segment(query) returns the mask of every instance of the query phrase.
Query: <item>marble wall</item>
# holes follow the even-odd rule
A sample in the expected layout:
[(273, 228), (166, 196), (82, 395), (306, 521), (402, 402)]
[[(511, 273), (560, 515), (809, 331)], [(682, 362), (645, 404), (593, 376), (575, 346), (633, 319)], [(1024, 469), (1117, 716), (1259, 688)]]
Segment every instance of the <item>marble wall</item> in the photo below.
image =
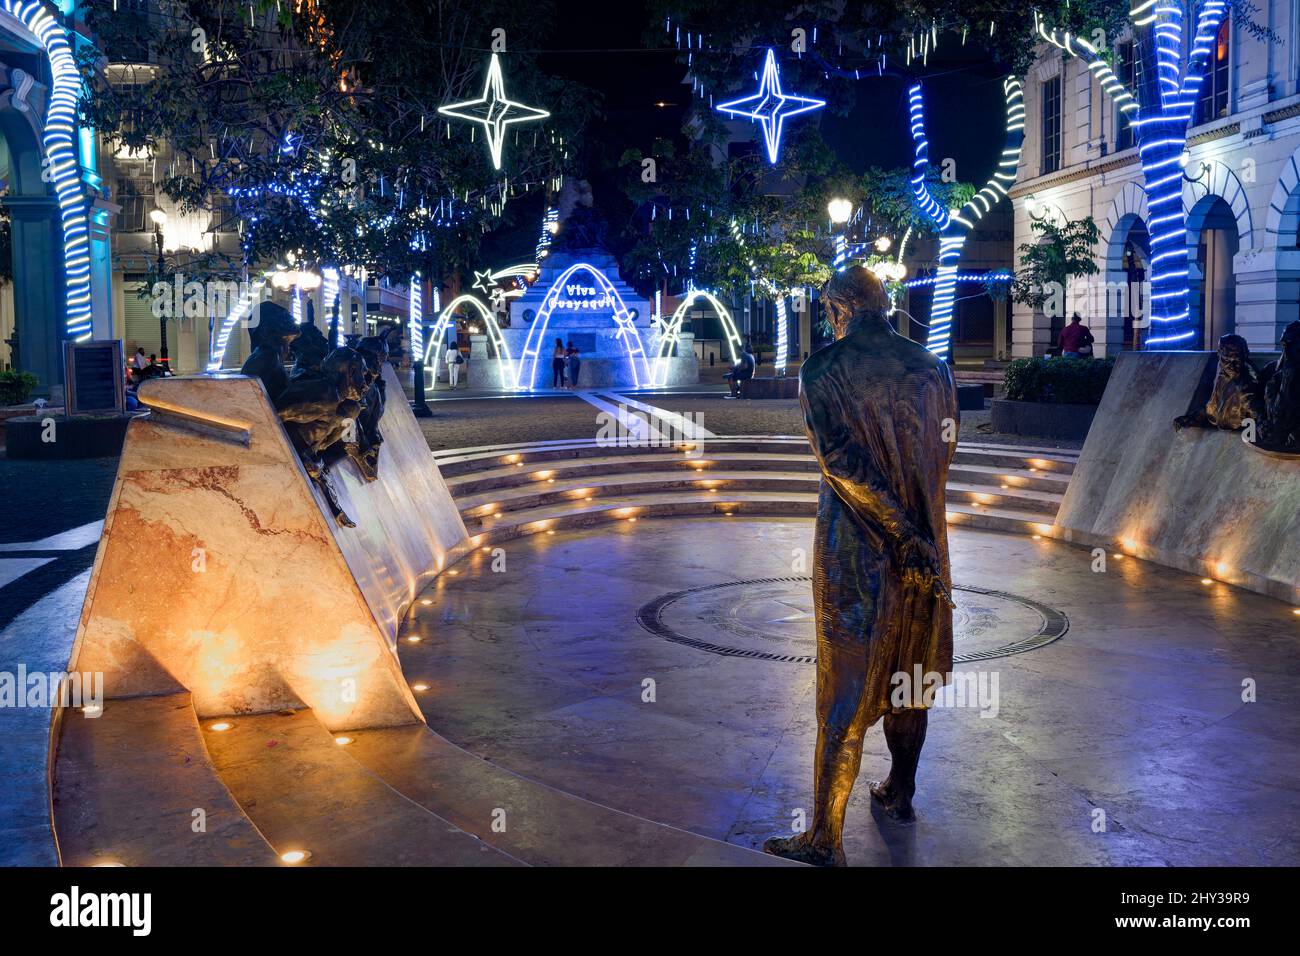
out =
[(384, 418), (379, 481), (366, 485), (346, 461), (334, 470), (342, 503), (358, 527), (337, 528), (298, 461), (259, 381), (235, 375), (150, 380), (140, 391), (153, 413), (130, 424), (72, 656), (78, 669), (104, 672), (107, 698), (190, 691), (199, 717), (265, 712), (308, 705), (331, 730), (395, 725), (421, 720), (398, 663), (395, 644), (399, 619), (421, 585), (466, 539), (466, 532), (391, 369), (386, 369), (391, 400)]
[(1211, 381), (1216, 366), (1213, 352), (1122, 352), (1119, 358), (1057, 516), (1056, 536), (1083, 544), (1123, 549), (1136, 556), (1211, 577), (1300, 604), (1300, 460), (1273, 457), (1247, 446), (1239, 433), (1200, 429), (1173, 430), (1172, 419), (1188, 411), (1199, 388)]

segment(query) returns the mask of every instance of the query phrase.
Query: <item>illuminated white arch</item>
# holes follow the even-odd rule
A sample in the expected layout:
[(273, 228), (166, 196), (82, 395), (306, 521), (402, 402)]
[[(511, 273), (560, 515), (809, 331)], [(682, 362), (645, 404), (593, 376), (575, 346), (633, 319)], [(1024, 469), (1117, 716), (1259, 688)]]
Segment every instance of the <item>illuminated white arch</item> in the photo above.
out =
[(502, 382), (513, 382), (516, 377), (515, 367), (507, 345), (492, 311), (479, 298), (466, 294), (453, 299), (440, 313), (436, 323), (429, 335), (422, 359), (422, 364), (427, 366), (435, 346), (441, 346), (446, 329), (457, 309), (464, 304), (472, 305), (484, 320), (491, 341), (504, 368), (501, 378)]
[[(577, 271), (584, 270), (591, 275), (600, 289), (614, 304), (612, 317), (618, 327), (618, 337), (622, 339), (633, 370), (634, 388), (651, 381), (650, 367), (634, 320), (614, 285), (600, 270), (587, 263), (575, 263), (552, 282), (537, 316), (528, 332), (515, 381), (515, 389), (531, 390), (536, 374), (536, 368), (551, 313), (562, 297), (562, 288)], [(641, 367), (638, 372), (638, 359)]]
[(210, 343), (207, 372), (220, 372), (229, 341), (230, 335), (236, 326), (248, 317), (256, 304), (261, 301), (262, 294), (273, 270), (269, 270), (248, 284), (236, 305), (214, 331), (214, 335)]
[(729, 312), (712, 292), (700, 289), (692, 289), (679, 304), (660, 334), (659, 345), (654, 365), (653, 386), (660, 387), (666, 386), (667, 370), (667, 359), (672, 349), (678, 343), (682, 323), (686, 313), (692, 303), (701, 298), (706, 299), (720, 317), (727, 337), (732, 366), (738, 361), (737, 347), (743, 346), (743, 341)]

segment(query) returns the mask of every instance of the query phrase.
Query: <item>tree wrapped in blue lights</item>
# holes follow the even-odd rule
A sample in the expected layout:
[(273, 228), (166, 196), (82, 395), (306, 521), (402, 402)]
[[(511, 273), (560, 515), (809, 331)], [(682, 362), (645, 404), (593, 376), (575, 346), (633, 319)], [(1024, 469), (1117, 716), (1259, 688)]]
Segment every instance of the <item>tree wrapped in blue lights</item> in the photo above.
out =
[(914, 204), (934, 223), (939, 235), (939, 251), (927, 347), (936, 354), (945, 358), (949, 356), (959, 260), (966, 239), (977, 223), (995, 204), (1008, 195), (1008, 191), (1015, 182), (1024, 135), (1025, 114), (1021, 82), (1010, 75), (1002, 81), (1006, 109), (1006, 138), (997, 169), (983, 187), (959, 209), (951, 211), (944, 208), (930, 193), (926, 179), (929, 161), (922, 88), (918, 81), (908, 89), (910, 131), (914, 144), (913, 183)]
[(1183, 4), (1149, 0), (1135, 0), (1130, 16), (1138, 56), (1143, 64), (1136, 90), (1127, 89), (1095, 46), (1069, 32), (1050, 28), (1036, 17), (1037, 34), (1044, 40), (1083, 60), (1134, 132), (1141, 161), (1150, 219), (1148, 223), (1152, 273), (1150, 303), (1152, 333), (1145, 343), (1150, 347), (1194, 348), (1198, 332), (1189, 315), (1188, 256), (1185, 213), (1182, 203), (1182, 159), (1198, 96), (1216, 36), (1229, 8), (1228, 0), (1202, 0), (1191, 8), (1194, 27), (1189, 34)]

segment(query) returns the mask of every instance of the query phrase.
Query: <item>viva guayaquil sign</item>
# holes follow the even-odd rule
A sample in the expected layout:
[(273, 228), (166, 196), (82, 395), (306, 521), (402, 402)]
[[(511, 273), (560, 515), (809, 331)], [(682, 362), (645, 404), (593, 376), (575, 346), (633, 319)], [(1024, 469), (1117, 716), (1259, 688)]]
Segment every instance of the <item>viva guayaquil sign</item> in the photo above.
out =
[(570, 283), (552, 293), (547, 306), (553, 310), (575, 311), (582, 310), (608, 310), (614, 308), (614, 298), (607, 293), (600, 292), (594, 287), (574, 283)]

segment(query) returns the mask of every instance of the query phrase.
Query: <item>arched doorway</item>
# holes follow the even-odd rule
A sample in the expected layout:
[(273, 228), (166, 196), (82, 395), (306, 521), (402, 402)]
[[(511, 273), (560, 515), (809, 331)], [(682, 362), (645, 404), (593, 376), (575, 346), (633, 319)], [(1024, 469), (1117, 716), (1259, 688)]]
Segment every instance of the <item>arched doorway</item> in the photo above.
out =
[(1190, 210), (1187, 221), (1189, 253), (1189, 317), (1194, 328), (1199, 329), (1198, 339), (1200, 348), (1210, 350), (1216, 349), (1219, 336), (1235, 331), (1236, 288), (1232, 261), (1239, 249), (1238, 223), (1233, 210), (1222, 197), (1212, 194), (1202, 197)]
[(1146, 284), (1150, 263), (1149, 237), (1144, 221), (1135, 218), (1126, 235), (1120, 264), (1123, 275), (1124, 286), (1121, 292), (1120, 312), (1124, 323), (1123, 327), (1122, 350), (1134, 350), (1142, 348), (1143, 331), (1150, 326), (1145, 317), (1149, 315)]
[(1149, 291), (1146, 284), (1150, 269), (1150, 247), (1147, 226), (1142, 216), (1135, 212), (1128, 212), (1121, 215), (1114, 227), (1107, 245), (1105, 284), (1106, 349), (1102, 354), (1113, 355), (1118, 351), (1140, 349), (1149, 331), (1150, 317)]

